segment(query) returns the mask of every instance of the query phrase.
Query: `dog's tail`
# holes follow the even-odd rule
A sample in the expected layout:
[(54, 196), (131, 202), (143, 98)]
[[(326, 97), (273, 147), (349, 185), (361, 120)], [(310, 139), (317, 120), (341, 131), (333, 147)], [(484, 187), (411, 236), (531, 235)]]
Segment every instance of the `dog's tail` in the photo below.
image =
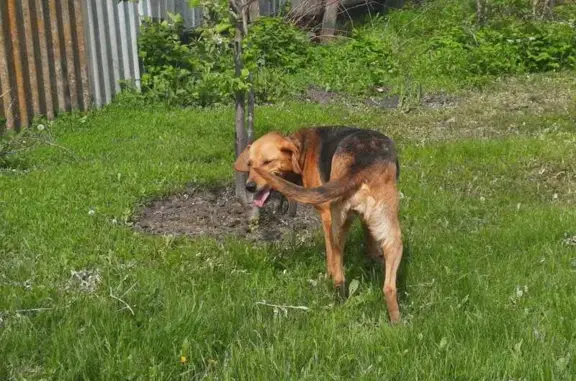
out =
[(273, 175), (267, 172), (255, 168), (254, 170), (262, 177), (263, 177), (270, 186), (281, 193), (288, 198), (300, 203), (307, 204), (318, 205), (336, 200), (358, 189), (362, 182), (357, 178), (346, 177), (341, 179), (330, 181), (319, 187), (313, 188), (305, 188), (290, 182), (278, 176)]

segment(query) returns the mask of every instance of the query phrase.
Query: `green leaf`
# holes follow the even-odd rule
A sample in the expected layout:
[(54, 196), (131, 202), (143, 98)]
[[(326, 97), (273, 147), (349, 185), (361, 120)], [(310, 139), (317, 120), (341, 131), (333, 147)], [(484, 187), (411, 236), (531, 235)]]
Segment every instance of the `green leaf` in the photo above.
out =
[(221, 33), (226, 31), (230, 29), (232, 26), (230, 23), (226, 22), (221, 22), (215, 26), (215, 30), (217, 33)]
[(444, 349), (447, 346), (448, 342), (446, 337), (442, 337), (438, 346), (440, 349)]
[(359, 286), (359, 281), (356, 279), (354, 279), (350, 282), (349, 287), (349, 297), (352, 297), (357, 290)]

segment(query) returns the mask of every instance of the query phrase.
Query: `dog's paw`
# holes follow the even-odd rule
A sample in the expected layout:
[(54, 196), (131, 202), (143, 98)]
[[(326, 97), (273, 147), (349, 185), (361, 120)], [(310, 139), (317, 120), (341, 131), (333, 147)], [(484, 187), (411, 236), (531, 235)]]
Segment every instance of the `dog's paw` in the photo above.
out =
[(348, 295), (348, 289), (346, 285), (346, 281), (338, 284), (334, 284), (334, 289), (336, 296), (339, 301), (343, 301), (347, 299)]

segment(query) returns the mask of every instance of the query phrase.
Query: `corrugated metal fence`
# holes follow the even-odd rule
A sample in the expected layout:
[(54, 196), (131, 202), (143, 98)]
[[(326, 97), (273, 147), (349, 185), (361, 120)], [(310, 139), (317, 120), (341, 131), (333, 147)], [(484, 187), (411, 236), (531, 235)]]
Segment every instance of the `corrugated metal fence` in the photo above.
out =
[(120, 90), (120, 81), (132, 80), (136, 87), (140, 87), (140, 71), (137, 42), (139, 27), (139, 18), (137, 4), (130, 2), (123, 2), (119, 3), (115, 0), (81, 0), (84, 4), (84, 12), (87, 26), (85, 30), (88, 43), (88, 58), (93, 102), (96, 107), (109, 103)]
[[(188, 0), (140, 0), (138, 9), (140, 15), (160, 19), (167, 19), (168, 15), (168, 12), (182, 14), (186, 27), (195, 27), (200, 25), (202, 20), (202, 10), (199, 8), (190, 8)], [(270, 16), (277, 15), (285, 4), (287, 0), (259, 0), (260, 14), (266, 16)]]
[(168, 12), (181, 14), (187, 27), (195, 27), (201, 24), (202, 18), (202, 10), (199, 8), (190, 8), (187, 0), (140, 0), (138, 6), (139, 14), (142, 16), (158, 19), (167, 19), (168, 15)]
[(35, 115), (43, 115), (51, 119), (59, 112), (75, 110), (85, 110), (94, 104), (98, 106), (109, 102), (119, 89), (119, 80), (139, 80), (140, 72), (136, 45), (139, 22), (136, 3), (119, 3), (109, 0), (0, 0), (0, 116), (5, 119), (7, 128), (11, 128), (29, 125)]
[[(35, 116), (40, 115), (53, 118), (60, 112), (86, 109), (107, 104), (120, 89), (120, 81), (130, 81), (140, 87), (140, 69), (138, 57), (137, 40), (141, 15), (165, 19), (168, 12), (182, 14), (188, 27), (195, 27), (201, 23), (202, 16), (201, 9), (189, 8), (187, 0), (141, 0), (137, 3), (112, 0), (0, 0), (0, 115), (9, 129), (30, 125)], [(277, 14), (286, 0), (260, 0), (261, 14), (270, 15)], [(0, 130), (4, 123), (0, 119)]]
[(80, 0), (49, 1), (35, 0), (2, 0), (0, 4), (0, 90), (3, 114), (9, 128), (21, 125), (28, 125), (35, 114), (42, 114), (52, 118), (58, 111), (87, 108), (89, 101), (87, 66), (84, 50), (85, 42), (83, 32), (84, 25), (82, 17)]

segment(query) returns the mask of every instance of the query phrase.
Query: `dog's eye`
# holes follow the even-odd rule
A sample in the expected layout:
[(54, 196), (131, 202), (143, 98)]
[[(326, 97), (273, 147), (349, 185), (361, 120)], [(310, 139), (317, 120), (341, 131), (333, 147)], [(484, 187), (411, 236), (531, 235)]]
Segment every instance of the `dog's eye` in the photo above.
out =
[(251, 167), (252, 166), (252, 162), (250, 161), (248, 161), (247, 164), (248, 167)]
[(267, 165), (271, 163), (273, 161), (271, 160), (265, 160), (263, 163), (263, 165)]

